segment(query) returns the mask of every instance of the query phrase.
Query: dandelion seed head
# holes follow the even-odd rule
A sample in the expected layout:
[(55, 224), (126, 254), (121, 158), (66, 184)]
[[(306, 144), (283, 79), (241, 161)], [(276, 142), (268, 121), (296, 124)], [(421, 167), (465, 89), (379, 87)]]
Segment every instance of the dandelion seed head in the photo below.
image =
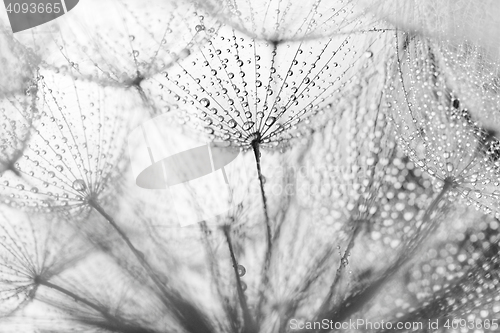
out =
[(200, 3), (206, 7), (224, 22), (255, 38), (276, 41), (301, 40), (307, 38), (315, 38), (351, 32), (373, 25), (376, 20), (373, 16), (364, 15), (362, 7), (358, 6), (357, 1), (343, 1), (307, 0), (299, 3), (288, 0), (260, 0), (251, 2), (239, 0), (234, 1), (222, 0), (208, 0)]
[(130, 86), (134, 85), (139, 86), (143, 79), (164, 70), (176, 61), (185, 57), (193, 46), (206, 40), (217, 28), (216, 20), (204, 14), (202, 8), (188, 1), (149, 1), (147, 5), (127, 0), (116, 0), (106, 1), (91, 0), (79, 4), (67, 14), (50, 23), (30, 29), (30, 33), (20, 34), (19, 39), (23, 44), (32, 48), (44, 59), (45, 66), (85, 78), (111, 84)]
[(1, 300), (0, 315), (3, 316), (22, 307), (34, 299), (40, 279), (48, 279), (58, 274), (72, 264), (76, 258), (80, 257), (88, 248), (71, 229), (51, 217), (36, 217), (27, 215), (3, 206), (0, 210), (0, 296)]
[(387, 88), (387, 98), (385, 103), (395, 123), (399, 143), (413, 162), (437, 180), (437, 187), (449, 182), (454, 189), (451, 193), (452, 196), (462, 198), (467, 203), (485, 212), (492, 212), (498, 210), (497, 203), (498, 187), (500, 183), (500, 175), (496, 161), (490, 157), (494, 150), (496, 139), (486, 144), (486, 133), (474, 119), (466, 106), (467, 100), (463, 100), (447, 85), (446, 72), (442, 71), (440, 59), (425, 39), (417, 38), (406, 33), (397, 37), (398, 50), (393, 79)]
[[(42, 70), (37, 79), (36, 118), (28, 129), (30, 134), (24, 143), (25, 148), (21, 153), (15, 165), (15, 173), (4, 172), (1, 177), (2, 181), (2, 194), (4, 201), (15, 206), (45, 210), (81, 208), (91, 199), (97, 199), (106, 188), (123, 170), (124, 152), (127, 126), (132, 123), (135, 116), (126, 108), (133, 108), (135, 101), (139, 104), (136, 97), (118, 89), (103, 87), (95, 83), (75, 80), (68, 76)], [(31, 121), (25, 113), (20, 118), (27, 122)]]
[(380, 50), (379, 57), (384, 53), (383, 39), (388, 36), (381, 33), (362, 33), (358, 35), (340, 36), (319, 41), (288, 42), (276, 43), (252, 39), (224, 25), (205, 46), (198, 49), (188, 58), (174, 66), (170, 70), (147, 81), (143, 87), (149, 99), (154, 102), (157, 110), (165, 110), (177, 114), (179, 124), (189, 127), (213, 140), (222, 140), (247, 149), (256, 139), (261, 146), (274, 147), (284, 144), (293, 138), (301, 138), (308, 135), (317, 124), (314, 117), (327, 112), (334, 112), (343, 95), (344, 91), (357, 84), (365, 84), (364, 77), (369, 60), (362, 56), (368, 48), (374, 52)]

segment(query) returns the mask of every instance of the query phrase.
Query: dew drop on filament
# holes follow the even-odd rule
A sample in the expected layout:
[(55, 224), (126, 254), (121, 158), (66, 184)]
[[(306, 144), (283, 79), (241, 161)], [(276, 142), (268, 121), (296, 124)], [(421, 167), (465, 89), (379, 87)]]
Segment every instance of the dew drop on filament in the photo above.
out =
[(248, 130), (252, 128), (253, 127), (255, 123), (251, 121), (247, 121), (249, 122), (245, 122), (243, 125), (243, 129), (245, 130)]
[(200, 104), (205, 107), (209, 107), (210, 106), (210, 102), (207, 98), (203, 98), (200, 100)]
[(238, 265), (237, 267), (238, 275), (241, 277), (245, 275), (246, 273), (246, 268), (242, 265)]
[(78, 179), (74, 181), (72, 185), (73, 189), (80, 192), (85, 191), (87, 187), (85, 183), (82, 179)]
[(265, 123), (267, 126), (271, 126), (275, 123), (276, 119), (275, 117), (269, 117), (266, 121)]

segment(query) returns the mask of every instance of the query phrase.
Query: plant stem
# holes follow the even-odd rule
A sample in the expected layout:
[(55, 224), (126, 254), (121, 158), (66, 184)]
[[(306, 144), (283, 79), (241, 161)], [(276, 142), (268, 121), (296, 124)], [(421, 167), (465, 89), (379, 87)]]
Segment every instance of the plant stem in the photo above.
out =
[(227, 317), (227, 322), (231, 325), (230, 329), (234, 332), (239, 331), (237, 326), (238, 320), (236, 311), (237, 310), (230, 306), (230, 302), (228, 298), (224, 296), (221, 290), (220, 279), (220, 275), (217, 263), (215, 254), (210, 243), (209, 232), (206, 221), (201, 221), (200, 226), (201, 232), (205, 247), (210, 264), (210, 270), (218, 295)]
[(333, 281), (330, 286), (329, 291), (322, 304), (320, 308), (319, 312), (323, 312), (328, 305), (334, 295), (335, 289), (339, 283), (346, 260), (349, 253), (354, 246), (355, 240), (361, 229), (360, 226), (361, 221), (355, 221), (356, 224), (350, 238), (346, 249), (343, 255), (341, 255), (339, 267), (337, 268), (335, 276)]
[(270, 223), (268, 212), (267, 203), (267, 199), (265, 194), (263, 176), (262, 177), (260, 158), (260, 148), (258, 139), (252, 142), (252, 146), (256, 162), (257, 169), (260, 188), (261, 196), (263, 204), (265, 219), (266, 228), (267, 246), (267, 252), (269, 252), (271, 248), (272, 238), (271, 228)]
[(85, 305), (99, 313), (109, 322), (111, 326), (106, 328), (110, 330), (117, 331), (125, 333), (151, 333), (152, 331), (143, 328), (132, 326), (127, 324), (121, 319), (116, 318), (110, 314), (106, 310), (90, 301), (62, 287), (49, 282), (42, 279), (37, 279), (38, 284), (57, 291), (62, 294), (68, 296), (73, 299), (77, 302)]
[(230, 233), (228, 226), (224, 226), (223, 229), (227, 244), (229, 249), (233, 267), (234, 273), (236, 280), (238, 296), (243, 313), (244, 323), (244, 328), (243, 332), (248, 333), (253, 332), (257, 332), (255, 323), (250, 313), (245, 297), (243, 289), (241, 284), (241, 280), (238, 271), (238, 263), (236, 259), (232, 245)]
[(116, 223), (112, 217), (94, 200), (89, 200), (89, 205), (97, 211), (101, 215), (102, 215), (118, 234), (127, 245), (143, 268), (145, 269), (150, 277), (156, 285), (161, 291), (166, 291), (166, 288), (164, 284), (157, 276), (154, 272), (152, 268), (149, 264), (145, 259), (142, 253), (138, 250), (136, 248), (125, 233)]
[(267, 206), (267, 199), (265, 195), (263, 176), (262, 177), (260, 158), (260, 147), (259, 142), (260, 138), (259, 137), (252, 142), (252, 146), (255, 158), (257, 169), (259, 181), (261, 196), (264, 210), (266, 227), (266, 232), (267, 246), (265, 254), (263, 271), (262, 272), (262, 278), (260, 292), (260, 298), (259, 303), (257, 307), (257, 317), (260, 318), (261, 314), (261, 309), (265, 296), (263, 291), (268, 284), (269, 280), (268, 273), (271, 261), (272, 253), (272, 235), (270, 223)]
[(171, 310), (180, 322), (188, 332), (197, 333), (209, 333), (213, 331), (206, 319), (198, 309), (187, 301), (178, 293), (174, 290), (169, 290), (166, 284), (163, 283), (149, 263), (145, 259), (143, 253), (136, 249), (136, 248), (122, 229), (117, 224), (114, 220), (99, 204), (95, 199), (89, 199), (88, 204), (106, 219), (127, 245), (134, 255), (140, 264), (146, 271), (149, 276), (160, 291), (162, 296), (161, 300), (166, 307)]
[[(417, 248), (423, 241), (429, 233), (432, 228), (429, 228), (427, 232), (410, 246), (408, 250), (397, 258), (395, 262), (389, 266), (382, 275), (362, 290), (349, 296), (338, 306), (319, 313), (321, 314), (317, 317), (322, 319), (325, 318), (333, 320), (335, 322), (341, 322), (348, 318), (353, 314), (360, 310), (365, 304), (373, 298), (377, 291), (387, 283), (394, 274), (398, 272), (405, 262), (412, 258), (415, 253)], [(448, 191), (452, 189), (455, 185), (451, 179), (445, 179), (444, 185), (440, 192), (433, 200), (426, 210), (422, 219), (421, 226), (425, 226), (431, 220), (431, 216)]]

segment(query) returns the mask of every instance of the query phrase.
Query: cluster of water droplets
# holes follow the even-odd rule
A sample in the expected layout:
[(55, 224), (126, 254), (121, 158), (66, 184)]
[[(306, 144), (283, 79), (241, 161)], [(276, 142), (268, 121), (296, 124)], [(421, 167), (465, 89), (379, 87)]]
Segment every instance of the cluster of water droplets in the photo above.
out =
[[(303, 218), (302, 222), (311, 225), (314, 242), (321, 243), (324, 236), (327, 244), (338, 244), (338, 251), (333, 253), (337, 258), (334, 262), (338, 270), (335, 274), (345, 276), (335, 281), (334, 295), (349, 295), (354, 291), (348, 283), (360, 282), (358, 287), (365, 286), (385, 272), (391, 263), (413, 255), (414, 251), (425, 241), (443, 215), (441, 207), (432, 216), (432, 220), (423, 221), (423, 216), (434, 195), (429, 176), (421, 172), (397, 147), (395, 138), (390, 128), (391, 124), (377, 103), (381, 101), (379, 93), (358, 100), (330, 120), (324, 130), (313, 135), (313, 142), (303, 157), (303, 171), (299, 177), (297, 202), (311, 213), (310, 219)], [(331, 307), (342, 306), (341, 300), (335, 296), (329, 301)], [(386, 259), (381, 263), (380, 256)]]
[(450, 194), (462, 198), (467, 204), (471, 204), (487, 213), (498, 210), (498, 200), (500, 193), (500, 173), (497, 150), (498, 141), (492, 133), (485, 130), (480, 123), (475, 122), (474, 110), (468, 108), (468, 96), (454, 90), (449, 84), (448, 73), (446, 69), (446, 58), (441, 58), (439, 52), (435, 52), (435, 45), (431, 40), (406, 33), (400, 33), (395, 36), (396, 51), (396, 59), (393, 65), (393, 75), (386, 88), (385, 105), (395, 123), (399, 144), (416, 166), (424, 170), (436, 180), (436, 186), (442, 186), (446, 183), (452, 186)]
[(7, 30), (8, 28), (0, 23), (0, 48), (2, 51), (0, 54), (0, 97), (8, 96), (12, 94), (18, 94), (23, 92), (27, 84), (32, 78), (35, 66), (42, 60), (34, 54), (33, 50), (30, 50), (18, 42), (14, 37), (12, 33)]
[(0, 98), (0, 175), (7, 170), (15, 171), (14, 165), (21, 156), (26, 146), (26, 142), (29, 138), (31, 134), (33, 117), (32, 99), (34, 94), (36, 94), (36, 90), (31, 87), (27, 89), (25, 94), (11, 94)]
[(369, 66), (375, 50), (384, 50), (386, 33), (369, 32), (312, 41), (274, 43), (250, 38), (224, 25), (213, 39), (186, 59), (160, 75), (154, 77), (142, 86), (146, 94), (161, 112), (168, 110), (176, 113), (181, 124), (192, 126), (198, 131), (206, 134), (211, 139), (221, 139), (237, 146), (249, 147), (254, 140), (266, 146), (275, 146), (283, 141), (309, 133), (314, 124), (313, 115), (324, 112), (333, 112), (349, 86), (361, 85), (365, 82), (363, 69)]
[[(131, 109), (139, 98), (133, 95), (124, 94), (118, 88), (104, 87), (94, 83), (74, 80), (69, 76), (45, 70), (40, 70), (33, 84), (37, 88), (32, 90), (36, 96), (30, 112), (21, 115), (26, 122), (33, 120), (25, 130), (30, 133), (12, 166), (0, 175), (1, 198), (4, 203), (16, 206), (49, 209), (65, 206), (82, 206), (90, 198), (96, 198), (106, 187), (111, 178), (119, 176), (124, 167), (123, 163), (127, 129), (134, 119)], [(16, 113), (12, 105), (8, 112)]]
[[(452, 228), (454, 232), (450, 234), (450, 227), (444, 227), (438, 234), (438, 238), (420, 257), (417, 263), (408, 269), (405, 275), (405, 292), (409, 294), (407, 312), (399, 311), (397, 321), (425, 321), (432, 319), (444, 317), (448, 318), (465, 319), (471, 322), (479, 321), (478, 325), (483, 325), (487, 321), (492, 325), (492, 319), (496, 318), (500, 310), (500, 295), (498, 291), (498, 285), (500, 268), (498, 260), (498, 220), (486, 215), (465, 213), (461, 211), (463, 219), (457, 216), (452, 219), (461, 226)], [(463, 323), (456, 321), (455, 326), (462, 327)]]
[[(238, 279), (253, 316), (260, 310), (262, 327), (283, 328), (292, 316), (314, 317), (322, 302), (333, 313), (379, 278), (393, 260), (409, 259), (436, 226), (436, 221), (446, 222), (444, 201), (424, 220), (435, 189), (451, 184), (450, 194), (489, 213), (500, 209), (500, 141), (495, 138), (495, 114), (488, 112), (499, 108), (496, 65), (483, 59), (481, 49), (466, 44), (449, 44), (406, 33), (389, 34), (358, 10), (356, 1), (303, 1), (298, 5), (286, 0), (256, 1), (208, 0), (204, 6), (227, 24), (219, 29), (215, 20), (202, 14), (199, 5), (170, 1), (154, 1), (149, 6), (126, 0), (101, 3), (88, 1), (99, 10), (97, 19), (75, 11), (71, 21), (58, 20), (59, 31), (37, 39), (31, 51), (0, 34), (0, 41), (15, 52), (0, 60), (9, 65), (18, 61), (12, 54), (24, 55), (23, 66), (0, 78), (0, 201), (13, 206), (52, 210), (88, 207), (88, 202), (102, 197), (127, 168), (123, 154), (128, 131), (135, 120), (131, 111), (147, 100), (157, 113), (170, 112), (182, 127), (189, 127), (212, 140), (222, 140), (247, 149), (255, 142), (272, 147), (316, 132), (295, 171), (282, 177), (288, 182), (295, 177), (291, 192), (284, 191), (267, 202), (275, 233), (266, 280), (262, 285), (257, 268), (262, 266), (258, 243), (252, 240), (242, 221), (258, 215), (246, 200), (229, 219), (236, 220), (233, 245), (240, 264), (231, 267), (226, 251), (219, 258), (220, 243), (206, 245), (210, 263), (204, 269), (222, 268), (223, 272), (211, 272), (222, 290), (216, 290), (225, 310), (232, 325), (238, 322), (233, 271)], [(412, 299), (397, 315), (408, 321), (453, 314), (488, 318), (500, 312), (497, 219), (483, 216), (479, 228), (459, 231), (429, 249), (423, 259), (406, 274), (405, 286)], [(42, 226), (9, 226), (0, 211), (0, 298), (2, 311), (12, 310), (33, 297), (37, 277), (59, 273), (53, 264), (61, 251), (51, 242), (37, 239)], [(107, 278), (120, 280), (124, 289), (139, 290), (140, 276), (121, 257), (124, 272)], [(132, 309), (163, 310), (160, 304), (128, 303), (127, 311)], [(45, 58), (33, 82), (25, 83), (38, 56)], [(167, 325), (161, 319), (141, 313), (135, 320)], [(141, 95), (108, 83), (138, 87)], [(491, 120), (494, 128), (486, 131), (477, 120)], [(153, 260), (175, 261), (167, 251)], [(266, 190), (279, 181), (260, 178)], [(110, 303), (113, 311), (119, 308), (118, 291)], [(97, 293), (109, 284), (94, 280)], [(119, 14), (108, 22), (108, 13), (116, 8)], [(346, 270), (350, 277), (336, 279)], [(91, 281), (97, 274), (84, 277)], [(141, 252), (138, 258), (149, 257)]]

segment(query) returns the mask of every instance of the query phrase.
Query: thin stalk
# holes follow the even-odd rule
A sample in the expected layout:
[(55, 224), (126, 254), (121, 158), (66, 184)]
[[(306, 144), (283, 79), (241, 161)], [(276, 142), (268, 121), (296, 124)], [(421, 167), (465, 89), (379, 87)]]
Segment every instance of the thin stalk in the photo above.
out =
[(95, 200), (89, 200), (89, 205), (94, 209), (107, 220), (107, 221), (119, 235), (129, 248), (143, 268), (144, 268), (150, 277), (159, 289), (164, 292), (166, 291), (166, 287), (164, 283), (160, 280), (144, 257), (142, 253), (135, 247), (126, 234), (117, 224), (114, 220)]
[[(375, 296), (376, 292), (386, 284), (395, 273), (397, 273), (404, 263), (413, 257), (416, 252), (417, 247), (421, 244), (426, 237), (428, 233), (426, 234), (409, 247), (408, 251), (399, 256), (397, 260), (378, 278), (363, 290), (350, 296), (346, 299), (338, 306), (322, 313), (317, 317), (322, 319), (326, 318), (336, 322), (341, 322), (348, 318), (353, 314), (357, 312), (368, 302)], [(452, 179), (446, 178), (443, 187), (437, 196), (433, 200), (426, 210), (422, 219), (422, 226), (423, 226), (430, 222), (432, 213), (433, 213), (448, 191), (454, 188), (455, 184)]]
[(271, 261), (273, 245), (272, 244), (272, 235), (267, 205), (267, 199), (265, 194), (263, 176), (262, 177), (260, 158), (260, 143), (259, 145), (260, 135), (258, 138), (252, 141), (252, 146), (255, 158), (257, 169), (259, 181), (261, 196), (264, 210), (266, 227), (266, 232), (267, 246), (265, 254), (263, 271), (262, 272), (262, 278), (260, 292), (260, 300), (257, 309), (257, 317), (260, 318), (261, 316), (261, 309), (264, 298), (264, 291), (269, 282), (268, 273)]
[(349, 253), (353, 247), (357, 236), (359, 234), (361, 221), (357, 221), (353, 231), (346, 249), (340, 259), (340, 263), (338, 267), (333, 281), (330, 286), (329, 291), (322, 304), (319, 312), (322, 313), (326, 308), (334, 295), (335, 290), (339, 282), (342, 275), (343, 269)]
[(180, 322), (188, 332), (197, 333), (208, 333), (213, 332), (205, 317), (200, 313), (198, 309), (187, 301), (178, 293), (173, 290), (169, 290), (166, 284), (161, 281), (151, 266), (146, 260), (141, 252), (135, 247), (126, 234), (117, 224), (114, 220), (99, 204), (95, 199), (89, 199), (88, 204), (107, 220), (107, 221), (119, 235), (134, 255), (139, 263), (145, 270), (154, 283), (160, 291), (162, 296), (161, 300), (166, 307), (171, 310)]
[(217, 263), (215, 259), (215, 255), (209, 240), (209, 232), (206, 221), (200, 222), (200, 227), (205, 247), (210, 264), (210, 271), (219, 297), (224, 310), (227, 317), (227, 322), (231, 325), (230, 329), (234, 332), (238, 331), (237, 323), (238, 321), (236, 310), (231, 306), (229, 301), (227, 297), (222, 294), (220, 283), (220, 274)]
[(123, 319), (118, 319), (107, 312), (106, 310), (90, 301), (62, 287), (49, 282), (42, 279), (38, 279), (38, 284), (57, 291), (62, 294), (68, 296), (73, 299), (77, 302), (85, 305), (99, 313), (110, 323), (110, 327), (108, 329), (125, 333), (151, 333), (152, 331), (142, 328), (128, 325), (123, 323)]
[(268, 212), (267, 203), (267, 199), (265, 194), (263, 176), (261, 171), (260, 152), (260, 147), (259, 142), (256, 138), (256, 140), (252, 141), (252, 146), (255, 158), (259, 181), (261, 196), (263, 204), (265, 219), (266, 226), (267, 248), (267, 252), (269, 252), (271, 248), (272, 238), (271, 228), (270, 223)]
[(241, 280), (238, 271), (238, 263), (235, 256), (231, 240), (231, 238), (228, 225), (222, 228), (223, 229), (227, 244), (229, 249), (236, 281), (238, 296), (243, 313), (244, 323), (244, 328), (243, 332), (246, 333), (257, 332), (256, 326), (252, 317), (246, 301), (243, 289), (241, 284)]

